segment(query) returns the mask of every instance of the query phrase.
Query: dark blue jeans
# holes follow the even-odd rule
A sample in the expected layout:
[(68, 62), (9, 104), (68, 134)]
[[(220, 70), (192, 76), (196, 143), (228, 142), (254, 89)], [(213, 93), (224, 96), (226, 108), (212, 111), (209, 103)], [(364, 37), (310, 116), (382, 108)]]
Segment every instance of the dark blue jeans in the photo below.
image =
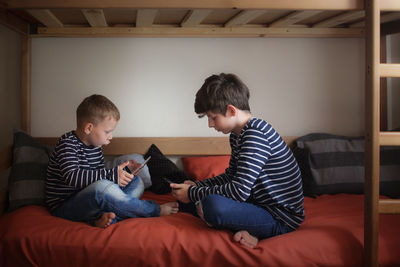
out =
[[(228, 229), (236, 233), (237, 231), (246, 230), (252, 235), (260, 239), (266, 238), (286, 233), (293, 230), (277, 220), (266, 210), (253, 204), (245, 202), (240, 202), (218, 195), (210, 195), (201, 200), (201, 204), (205, 222), (214, 228), (219, 229)], [(183, 203), (179, 203), (180, 211), (188, 212), (200, 218), (196, 206), (193, 202), (188, 204)]]
[(93, 224), (94, 220), (98, 219), (104, 212), (114, 212), (116, 216), (112, 223), (128, 218), (145, 217), (154, 217), (160, 215), (160, 206), (153, 201), (147, 201), (139, 199), (143, 193), (144, 187), (142, 180), (139, 177), (135, 176), (127, 186), (123, 188), (111, 181), (107, 180), (101, 180), (91, 184), (67, 200), (53, 211), (53, 215), (55, 216), (74, 221), (84, 221)]

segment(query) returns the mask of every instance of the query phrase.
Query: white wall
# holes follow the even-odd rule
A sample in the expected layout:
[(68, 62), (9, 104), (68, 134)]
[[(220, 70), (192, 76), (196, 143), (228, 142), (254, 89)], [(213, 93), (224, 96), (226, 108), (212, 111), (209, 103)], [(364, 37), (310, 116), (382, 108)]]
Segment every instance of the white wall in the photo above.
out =
[(214, 130), (208, 129), (206, 118), (198, 119), (193, 108), (195, 94), (202, 84), (205, 78), (214, 73), (229, 72), (237, 74), (248, 86), (251, 92), (250, 103), (254, 116), (266, 119), (283, 135), (301, 135), (311, 132), (325, 132), (349, 135), (360, 135), (364, 130), (364, 39), (303, 39), (257, 38), (251, 39), (229, 38), (35, 38), (32, 43), (32, 135), (37, 136), (56, 136), (75, 128), (75, 109), (85, 96), (95, 93), (104, 94), (118, 106), (122, 116), (114, 136), (211, 136), (218, 135)]
[(0, 120), (1, 124), (0, 131), (0, 148), (11, 145), (13, 141), (12, 129), (15, 128), (20, 127), (20, 87), (21, 65), (21, 36), (12, 30), (0, 24), (0, 101)]
[[(388, 78), (388, 128), (393, 129), (400, 128), (400, 78)], [(400, 33), (396, 33), (398, 34), (388, 35), (387, 40), (387, 63), (400, 64)]]

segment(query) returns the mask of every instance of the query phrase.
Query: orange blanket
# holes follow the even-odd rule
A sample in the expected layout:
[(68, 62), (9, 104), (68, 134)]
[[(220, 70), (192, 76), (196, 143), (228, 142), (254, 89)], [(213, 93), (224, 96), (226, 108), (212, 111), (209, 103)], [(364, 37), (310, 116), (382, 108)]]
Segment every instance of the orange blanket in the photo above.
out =
[[(297, 231), (261, 241), (256, 249), (245, 248), (232, 241), (232, 232), (211, 229), (199, 219), (189, 214), (183, 213), (155, 218), (128, 219), (104, 229), (95, 228), (83, 223), (73, 222), (51, 216), (44, 207), (32, 206), (21, 208), (0, 218), (0, 266), (154, 266), (361, 266), (363, 262), (363, 195), (324, 195), (314, 199), (305, 197), (306, 220)], [(381, 266), (400, 266), (400, 215), (380, 215), (379, 261)], [(145, 191), (144, 199), (153, 199), (160, 203), (172, 200), (171, 195), (156, 195)]]

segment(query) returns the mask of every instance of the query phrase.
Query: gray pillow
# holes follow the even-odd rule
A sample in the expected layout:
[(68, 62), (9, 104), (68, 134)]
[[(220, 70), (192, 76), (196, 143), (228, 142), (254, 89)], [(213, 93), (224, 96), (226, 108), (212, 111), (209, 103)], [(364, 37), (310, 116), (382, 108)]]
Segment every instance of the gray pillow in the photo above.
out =
[[(141, 164), (145, 161), (143, 155), (137, 154), (128, 154), (126, 155), (119, 156), (111, 160), (106, 161), (105, 163), (105, 167), (109, 169), (121, 164), (129, 160), (137, 160), (135, 161)], [(144, 186), (146, 189), (152, 186), (151, 178), (148, 166), (146, 164), (144, 167), (137, 176), (143, 180)]]
[[(296, 140), (296, 147), (294, 151), (295, 156), (299, 164), (302, 174), (304, 195), (310, 195), (332, 194), (343, 193), (351, 193), (362, 194), (364, 189), (364, 137), (350, 137), (327, 134), (314, 133), (301, 137)], [(400, 197), (400, 147), (381, 147), (380, 188), (380, 194), (392, 197)]]
[(38, 143), (34, 138), (22, 131), (18, 130), (14, 130), (13, 159), (9, 179), (9, 202), (8, 211), (12, 211), (20, 207), (30, 205), (44, 205), (45, 193), (45, 185), (46, 171), (49, 158), (50, 149)]

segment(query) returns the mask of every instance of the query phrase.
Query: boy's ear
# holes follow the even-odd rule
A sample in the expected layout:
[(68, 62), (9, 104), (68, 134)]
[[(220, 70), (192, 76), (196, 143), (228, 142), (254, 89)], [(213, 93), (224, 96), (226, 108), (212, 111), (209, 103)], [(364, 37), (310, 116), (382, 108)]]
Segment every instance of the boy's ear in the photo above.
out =
[(84, 125), (83, 129), (85, 134), (90, 134), (93, 129), (93, 126), (95, 126), (91, 123), (87, 122), (88, 123), (84, 123)]
[(237, 108), (234, 106), (229, 104), (227, 107), (227, 110), (226, 115), (229, 116), (236, 116), (237, 112)]

